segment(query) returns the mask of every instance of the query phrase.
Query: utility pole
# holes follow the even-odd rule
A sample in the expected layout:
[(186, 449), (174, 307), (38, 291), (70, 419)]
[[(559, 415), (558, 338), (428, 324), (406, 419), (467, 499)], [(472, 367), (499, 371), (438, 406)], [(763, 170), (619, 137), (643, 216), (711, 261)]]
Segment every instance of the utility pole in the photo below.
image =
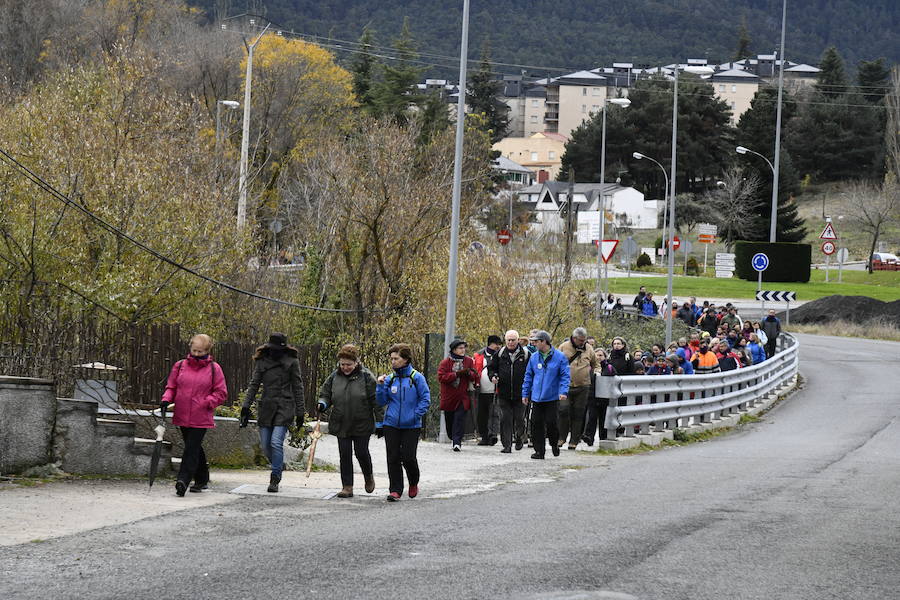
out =
[(565, 253), (564, 282), (568, 282), (571, 280), (572, 264), (571, 254), (572, 252), (572, 242), (574, 207), (574, 186), (575, 180), (574, 169), (570, 168), (569, 173), (569, 179), (568, 194), (566, 206)]
[(253, 55), (255, 48), (271, 25), (269, 22), (253, 43), (249, 45), (244, 42), (248, 52), (245, 79), (243, 124), (239, 184), (239, 197), (237, 211), (237, 223), (238, 229), (243, 229), (246, 224), (247, 183), (250, 115), (250, 105), (252, 81), (252, 73)]
[(776, 52), (776, 61), (780, 61), (779, 70), (778, 99), (777, 104), (775, 149), (774, 156), (773, 180), (770, 232), (769, 241), (773, 244), (776, 240), (777, 208), (778, 201), (779, 179), (781, 127), (782, 120), (783, 77), (785, 57), (785, 42), (786, 10), (787, 0), (783, 0), (783, 9), (781, 35), (781, 43), (778, 54)]
[(675, 251), (673, 247), (675, 215), (676, 173), (678, 106), (678, 78), (680, 65), (676, 62), (674, 75), (673, 98), (673, 117), (671, 151), (671, 182), (669, 187), (670, 199), (670, 207), (668, 221), (668, 237), (665, 244), (668, 258), (667, 283), (667, 307), (665, 317), (665, 340), (666, 348), (672, 342), (672, 325), (673, 283)]
[(455, 334), (457, 278), (458, 264), (460, 208), (464, 133), (466, 113), (468, 37), (469, 23), (469, 0), (464, 0), (463, 8), (462, 32), (460, 58), (459, 94), (458, 102), (455, 147), (451, 217), (451, 233), (448, 275), (448, 283), (445, 322), (445, 333), (444, 346), (445, 352), (449, 352), (449, 344), (453, 341)]

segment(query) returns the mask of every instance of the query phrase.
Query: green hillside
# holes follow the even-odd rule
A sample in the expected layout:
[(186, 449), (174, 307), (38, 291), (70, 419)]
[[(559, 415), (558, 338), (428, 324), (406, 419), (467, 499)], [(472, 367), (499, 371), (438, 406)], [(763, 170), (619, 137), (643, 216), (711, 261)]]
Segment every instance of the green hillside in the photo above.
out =
[[(732, 59), (738, 46), (738, 32), (744, 22), (749, 33), (751, 54), (773, 53), (779, 39), (782, 0), (634, 0), (627, 2), (608, 0), (472, 0), (470, 54), (475, 58), (484, 39), (490, 39), (496, 61), (535, 66), (534, 73), (540, 73), (548, 67), (567, 69), (591, 68), (614, 61), (655, 64), (702, 57), (722, 62)], [(441, 56), (458, 54), (462, 2), (378, 0), (232, 0), (228, 11), (232, 16), (245, 10), (264, 12), (266, 17), (282, 26), (300, 32), (354, 41), (367, 23), (377, 32), (377, 43), (386, 44), (399, 32), (404, 17), (409, 17), (411, 28), (422, 50)], [(787, 56), (790, 60), (815, 64), (826, 47), (835, 45), (853, 70), (859, 60), (885, 57), (892, 63), (900, 61), (900, 3), (895, 0), (791, 0), (788, 4)], [(453, 62), (434, 57), (431, 74), (454, 73)], [(222, 3), (215, 0), (190, 0), (209, 11)], [(515, 74), (518, 67), (500, 68)]]

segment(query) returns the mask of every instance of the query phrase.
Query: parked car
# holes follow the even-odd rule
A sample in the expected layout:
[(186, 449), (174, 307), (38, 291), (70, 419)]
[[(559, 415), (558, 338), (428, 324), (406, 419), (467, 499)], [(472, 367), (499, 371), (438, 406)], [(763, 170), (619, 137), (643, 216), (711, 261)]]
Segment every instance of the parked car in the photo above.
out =
[(880, 253), (872, 253), (872, 270), (900, 270), (900, 260), (896, 255), (889, 253)]

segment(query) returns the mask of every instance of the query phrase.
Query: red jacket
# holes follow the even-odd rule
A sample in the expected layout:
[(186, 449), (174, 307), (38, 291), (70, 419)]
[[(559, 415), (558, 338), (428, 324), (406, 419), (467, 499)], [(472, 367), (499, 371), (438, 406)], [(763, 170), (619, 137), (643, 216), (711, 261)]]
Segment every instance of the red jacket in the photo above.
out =
[[(475, 362), (471, 357), (467, 356), (462, 359), (462, 367), (457, 371), (453, 371), (454, 360), (446, 357), (440, 364), (438, 370), (438, 379), (440, 383), (440, 410), (456, 411), (461, 405), (466, 410), (471, 409), (471, 400), (469, 392), (469, 383), (478, 384), (478, 375), (475, 369)], [(458, 382), (455, 386), (453, 382)]]
[(177, 426), (196, 428), (214, 428), (214, 409), (225, 402), (228, 394), (225, 378), (221, 367), (210, 358), (198, 359), (190, 356), (174, 364), (168, 379), (162, 401), (174, 403), (172, 423)]

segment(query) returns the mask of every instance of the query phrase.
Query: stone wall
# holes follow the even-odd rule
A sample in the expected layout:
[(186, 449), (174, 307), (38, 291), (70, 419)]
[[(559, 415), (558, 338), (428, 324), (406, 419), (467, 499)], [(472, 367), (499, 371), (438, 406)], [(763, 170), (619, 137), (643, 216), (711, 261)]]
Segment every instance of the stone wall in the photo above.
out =
[(52, 460), (52, 433), (54, 425), (56, 409), (56, 402), (53, 382), (49, 380), (13, 377), (0, 377), (0, 473), (18, 473), (32, 467), (46, 464)]

